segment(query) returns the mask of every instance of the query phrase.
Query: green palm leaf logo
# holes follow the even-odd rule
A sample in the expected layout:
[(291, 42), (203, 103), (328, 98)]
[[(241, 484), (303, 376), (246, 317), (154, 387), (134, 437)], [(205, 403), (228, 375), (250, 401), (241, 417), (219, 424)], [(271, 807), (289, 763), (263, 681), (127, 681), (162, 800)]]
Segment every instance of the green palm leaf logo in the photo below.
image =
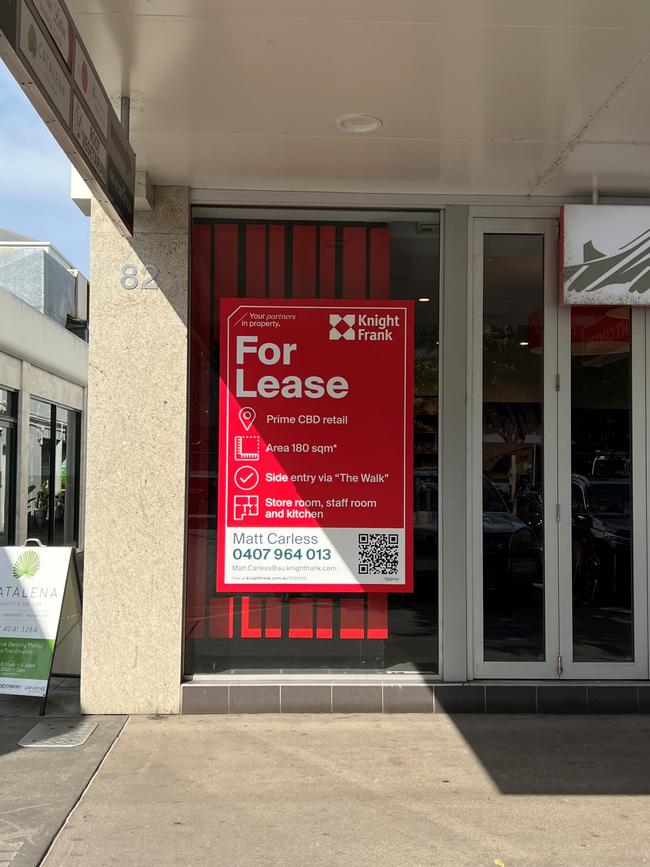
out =
[(32, 550), (26, 550), (16, 560), (13, 567), (13, 574), (16, 579), (27, 578), (31, 578), (36, 575), (40, 567), (40, 559), (38, 553)]

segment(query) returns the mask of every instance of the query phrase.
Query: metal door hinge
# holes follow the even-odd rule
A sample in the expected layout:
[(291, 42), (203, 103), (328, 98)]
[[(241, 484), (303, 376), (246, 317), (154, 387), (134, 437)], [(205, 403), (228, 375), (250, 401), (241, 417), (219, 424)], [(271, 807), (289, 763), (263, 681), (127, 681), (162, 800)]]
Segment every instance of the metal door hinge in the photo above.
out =
[(557, 659), (557, 671), (558, 677), (561, 677), (564, 673), (562, 656), (558, 654)]
[(560, 391), (560, 374), (556, 372), (555, 379), (555, 391), (558, 392)]
[(560, 524), (561, 516), (561, 508), (560, 504), (556, 504), (556, 522)]

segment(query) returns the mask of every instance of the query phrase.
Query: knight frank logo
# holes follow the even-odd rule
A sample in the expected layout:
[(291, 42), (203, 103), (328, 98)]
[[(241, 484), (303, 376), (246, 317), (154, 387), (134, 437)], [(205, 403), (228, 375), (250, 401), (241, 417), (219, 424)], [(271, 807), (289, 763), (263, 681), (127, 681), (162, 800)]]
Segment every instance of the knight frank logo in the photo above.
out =
[(330, 327), (329, 340), (355, 340), (355, 314), (349, 314), (341, 315), (337, 314), (329, 314), (329, 321)]

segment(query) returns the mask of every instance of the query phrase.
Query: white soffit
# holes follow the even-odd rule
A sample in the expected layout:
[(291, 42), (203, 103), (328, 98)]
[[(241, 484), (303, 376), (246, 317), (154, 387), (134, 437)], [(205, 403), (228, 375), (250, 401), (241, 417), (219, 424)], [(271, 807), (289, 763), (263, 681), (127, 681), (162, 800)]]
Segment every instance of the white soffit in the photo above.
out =
[[(155, 183), (234, 189), (415, 192), (447, 194), (578, 195), (590, 192), (595, 174), (601, 194), (650, 194), (650, 175), (644, 166), (650, 156), (650, 114), (645, 107), (650, 80), (650, 3), (640, 0), (456, 0), (202, 0), (69, 0), (70, 9), (112, 97), (131, 96), (131, 135), (140, 169), (146, 169)], [(382, 128), (366, 136), (351, 136), (333, 126), (337, 117), (354, 111), (381, 117)]]

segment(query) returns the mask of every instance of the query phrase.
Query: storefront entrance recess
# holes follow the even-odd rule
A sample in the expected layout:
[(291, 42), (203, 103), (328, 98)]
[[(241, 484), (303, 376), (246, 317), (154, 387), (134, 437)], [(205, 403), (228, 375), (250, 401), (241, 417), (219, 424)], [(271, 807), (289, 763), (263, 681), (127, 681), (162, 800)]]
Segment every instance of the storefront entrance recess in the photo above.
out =
[(509, 220), (479, 219), (474, 224), (473, 288), (472, 457), (470, 503), (473, 540), (468, 573), (473, 577), (474, 677), (553, 678), (647, 678), (647, 649), (645, 515), (646, 511), (644, 399), (645, 393), (645, 311), (606, 307), (560, 308), (557, 287), (557, 221), (545, 219)]

